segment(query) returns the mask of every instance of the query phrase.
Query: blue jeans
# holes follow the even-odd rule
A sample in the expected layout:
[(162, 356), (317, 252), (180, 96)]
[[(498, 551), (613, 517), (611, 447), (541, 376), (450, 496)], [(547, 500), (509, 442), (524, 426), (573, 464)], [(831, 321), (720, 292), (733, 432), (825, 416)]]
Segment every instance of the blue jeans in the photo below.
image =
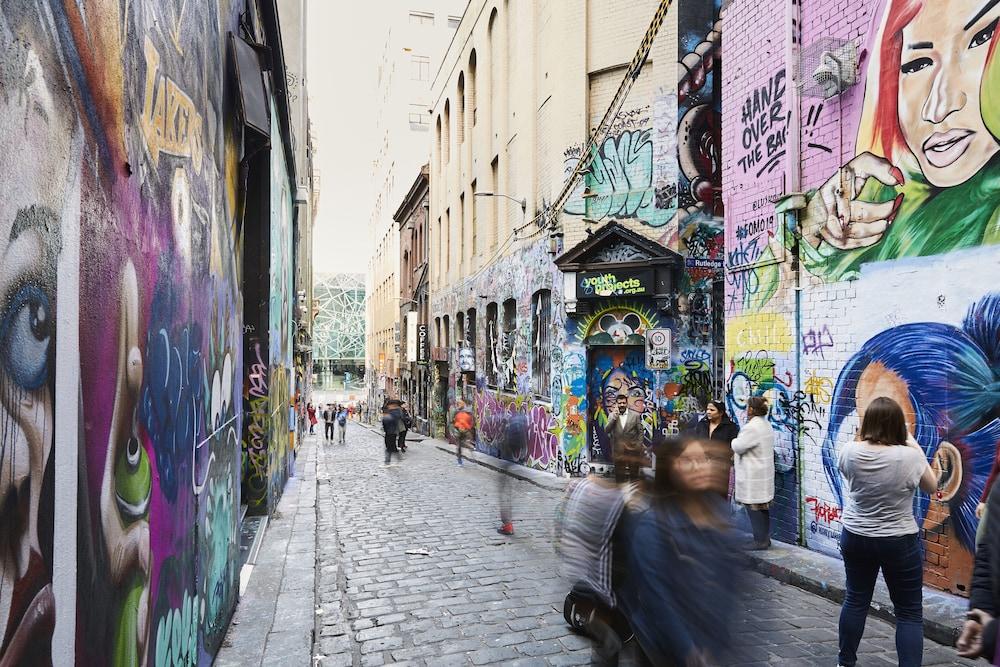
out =
[(854, 534), (845, 529), (841, 532), (840, 545), (846, 573), (846, 592), (839, 622), (839, 665), (853, 667), (857, 661), (857, 650), (863, 635), (866, 621), (878, 574), (881, 570), (893, 603), (896, 619), (896, 645), (898, 665), (902, 667), (921, 667), (923, 645), (922, 592), (923, 559), (917, 534), (894, 537), (867, 537)]

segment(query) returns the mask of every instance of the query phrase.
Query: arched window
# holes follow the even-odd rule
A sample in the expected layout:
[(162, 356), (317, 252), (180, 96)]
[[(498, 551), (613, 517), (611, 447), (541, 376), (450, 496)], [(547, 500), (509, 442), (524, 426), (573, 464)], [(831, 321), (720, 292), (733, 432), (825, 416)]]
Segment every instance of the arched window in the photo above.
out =
[(444, 106), (442, 132), (442, 148), (441, 148), (443, 163), (446, 165), (450, 163), (450, 100), (446, 100)]
[(497, 372), (497, 362), (499, 358), (500, 340), (498, 322), (498, 304), (494, 302), (488, 304), (487, 308), (486, 323), (486, 347), (485, 351), (486, 363), (486, 380), (488, 385), (492, 387), (496, 387), (498, 383)]
[(477, 56), (474, 48), (470, 55), (468, 69), (468, 84), (466, 94), (466, 103), (469, 110), (470, 110), (471, 124), (474, 128), (477, 122), (476, 78)]
[(489, 121), (490, 131), (495, 133), (495, 126), (499, 123), (498, 104), (501, 89), (500, 72), (502, 65), (500, 61), (502, 54), (499, 48), (500, 43), (498, 13), (495, 7), (491, 13), (488, 24), (487, 38), (488, 50), (487, 59), (489, 78), (489, 93), (488, 107), (490, 116)]
[(443, 166), (442, 159), (442, 120), (440, 115), (436, 119), (435, 152), (435, 156), (437, 168), (440, 170)]
[[(544, 397), (549, 397), (551, 380), (551, 292), (547, 290), (539, 290), (532, 296), (532, 325), (531, 329), (532, 343), (532, 378), (535, 394)], [(550, 397), (554, 401), (558, 397)]]
[(517, 332), (517, 323), (516, 300), (512, 298), (504, 301), (502, 311), (502, 353), (500, 359), (500, 370), (501, 384), (505, 389), (512, 390), (516, 389), (516, 373), (514, 369)]
[(460, 73), (458, 78), (457, 99), (458, 107), (456, 117), (456, 143), (460, 146), (465, 142), (465, 123), (466, 103), (465, 80), (464, 73)]

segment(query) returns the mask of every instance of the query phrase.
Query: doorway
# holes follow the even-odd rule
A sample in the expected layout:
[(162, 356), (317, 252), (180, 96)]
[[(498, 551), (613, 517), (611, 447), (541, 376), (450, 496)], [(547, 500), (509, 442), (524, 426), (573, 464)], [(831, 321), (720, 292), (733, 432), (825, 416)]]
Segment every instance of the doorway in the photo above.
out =
[(604, 428), (612, 411), (616, 410), (615, 403), (618, 394), (627, 395), (630, 417), (637, 416), (642, 419), (645, 427), (644, 443), (648, 451), (655, 427), (656, 413), (654, 397), (655, 385), (655, 374), (645, 368), (645, 347), (640, 346), (594, 346), (588, 348), (587, 361), (588, 429), (588, 440), (590, 448), (590, 462), (595, 463), (613, 463), (613, 452), (610, 440)]

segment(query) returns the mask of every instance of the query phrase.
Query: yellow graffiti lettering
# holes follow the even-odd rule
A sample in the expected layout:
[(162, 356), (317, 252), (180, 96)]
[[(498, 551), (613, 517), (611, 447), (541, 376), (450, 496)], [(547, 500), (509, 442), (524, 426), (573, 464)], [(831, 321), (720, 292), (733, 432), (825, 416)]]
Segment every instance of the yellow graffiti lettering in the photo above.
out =
[(739, 316), (730, 319), (726, 326), (726, 352), (731, 357), (747, 352), (762, 350), (786, 352), (791, 350), (794, 340), (786, 319), (783, 315), (776, 313), (759, 313)]
[(203, 140), (203, 118), (196, 110), (193, 101), (177, 84), (162, 71), (160, 55), (148, 36), (145, 40), (146, 73), (145, 96), (141, 124), (146, 143), (155, 164), (161, 153), (190, 158), (195, 172), (200, 173), (204, 149)]

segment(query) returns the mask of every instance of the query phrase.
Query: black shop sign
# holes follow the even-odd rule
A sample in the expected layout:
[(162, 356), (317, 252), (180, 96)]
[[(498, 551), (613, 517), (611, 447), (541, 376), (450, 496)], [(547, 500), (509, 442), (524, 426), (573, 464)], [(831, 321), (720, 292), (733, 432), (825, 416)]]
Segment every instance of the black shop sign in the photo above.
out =
[(654, 293), (654, 277), (652, 269), (641, 269), (639, 270), (613, 270), (598, 272), (582, 272), (577, 274), (576, 299), (650, 295)]

